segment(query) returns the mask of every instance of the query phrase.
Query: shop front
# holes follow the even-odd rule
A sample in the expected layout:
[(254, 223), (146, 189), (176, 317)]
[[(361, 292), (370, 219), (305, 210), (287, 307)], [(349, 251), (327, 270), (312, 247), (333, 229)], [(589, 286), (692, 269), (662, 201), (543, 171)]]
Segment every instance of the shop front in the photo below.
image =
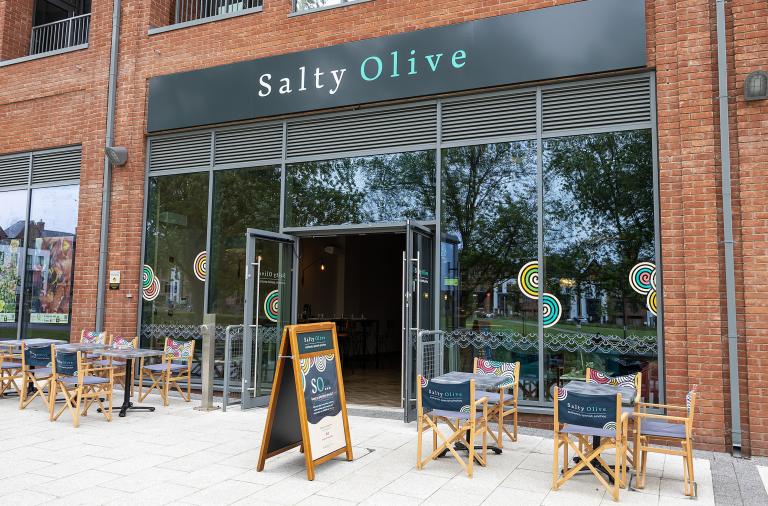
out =
[(593, 368), (617, 375), (643, 371), (643, 395), (652, 402), (664, 401), (661, 278), (656, 141), (655, 76), (646, 69), (644, 1), (583, 2), (150, 79), (144, 248), (140, 331), (144, 345), (159, 346), (164, 336), (196, 337), (205, 314), (215, 315), (218, 333), (241, 326), (243, 406), (263, 404), (269, 392), (282, 325), (302, 321), (336, 321), (349, 402), (404, 409), (406, 421), (412, 417), (419, 332), (441, 330), (441, 351), (434, 357), (450, 368), (467, 370), (476, 356), (520, 362), (523, 404), (532, 411), (548, 408), (552, 388)]

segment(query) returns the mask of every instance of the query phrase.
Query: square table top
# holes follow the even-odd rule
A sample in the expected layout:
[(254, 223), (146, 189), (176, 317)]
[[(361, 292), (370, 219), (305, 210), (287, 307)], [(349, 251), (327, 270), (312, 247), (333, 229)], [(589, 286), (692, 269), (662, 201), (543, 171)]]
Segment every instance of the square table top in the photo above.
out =
[(99, 355), (106, 357), (129, 359), (157, 356), (163, 356), (163, 350), (123, 348), (107, 348), (109, 349), (100, 350)]
[(487, 391), (497, 390), (501, 384), (508, 380), (509, 378), (494, 375), (470, 373), (466, 372), (454, 371), (433, 378), (429, 381), (447, 384), (456, 384), (466, 382), (470, 380), (475, 380), (475, 389)]
[(56, 345), (64, 345), (69, 343), (65, 341), (52, 339), (38, 338), (30, 338), (32, 339), (16, 340), (0, 340), (0, 346), (19, 347), (23, 344), (25, 344), (28, 346), (45, 346), (53, 344)]

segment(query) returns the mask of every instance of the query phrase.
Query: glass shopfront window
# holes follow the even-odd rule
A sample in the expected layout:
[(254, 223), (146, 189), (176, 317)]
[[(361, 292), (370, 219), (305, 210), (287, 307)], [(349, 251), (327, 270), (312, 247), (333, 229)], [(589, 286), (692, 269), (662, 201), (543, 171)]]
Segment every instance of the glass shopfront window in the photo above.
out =
[(22, 256), (24, 249), (24, 234), (26, 225), (27, 199), (27, 190), (0, 192), (0, 200), (3, 204), (0, 208), (0, 339), (15, 339), (17, 335), (17, 327), (19, 319), (19, 302), (22, 270)]
[(38, 188), (32, 190), (29, 219), (24, 296), (23, 334), (25, 338), (47, 338), (69, 340), (70, 329), (78, 207), (79, 199), (79, 185)]
[(651, 402), (659, 400), (658, 379), (657, 308), (658, 299), (656, 281), (652, 139), (650, 129), (547, 139), (543, 144), (545, 281), (545, 303), (549, 306), (544, 315), (544, 357), (547, 400), (551, 400), (551, 386), (584, 376), (586, 368), (598, 369), (613, 377), (642, 371), (643, 397)]
[(206, 248), (209, 172), (164, 176), (150, 178), (147, 210), (145, 260), (142, 283), (142, 347), (162, 347), (164, 337), (193, 338), (199, 335), (199, 327), (203, 322), (205, 283), (207, 268)]
[(285, 226), (296, 227), (400, 221), (407, 219), (424, 220), (434, 219), (435, 199), (435, 151), (416, 151), (401, 153), (296, 163), (286, 165), (287, 175), (286, 208)]
[(279, 228), (280, 200), (280, 166), (268, 166), (255, 168), (218, 171), (214, 173), (213, 208), (209, 292), (209, 312), (217, 315), (217, 325), (227, 325), (242, 324), (244, 307), (244, 273), (246, 254), (246, 229), (251, 228), (277, 232)]
[(444, 149), (442, 153), (442, 225), (441, 328), (449, 332), (451, 366), (457, 370), (471, 370), (473, 357), (521, 363), (521, 397), (527, 399), (538, 400), (538, 324), (536, 300), (518, 285), (518, 274), (537, 259), (536, 145), (533, 140), (508, 143), (485, 144)]

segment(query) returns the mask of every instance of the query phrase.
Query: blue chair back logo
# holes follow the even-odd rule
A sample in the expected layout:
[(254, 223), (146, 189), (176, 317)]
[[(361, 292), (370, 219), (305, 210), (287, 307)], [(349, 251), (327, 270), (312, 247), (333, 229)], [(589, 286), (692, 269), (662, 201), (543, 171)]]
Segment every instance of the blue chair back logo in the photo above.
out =
[(74, 376), (78, 374), (77, 352), (60, 352), (56, 354), (56, 370), (57, 374), (70, 376)]
[(422, 378), (422, 382), (420, 386), (422, 395), (422, 405), (425, 411), (438, 410), (457, 412), (469, 412), (471, 395), (469, 382), (457, 384), (451, 384), (439, 383)]
[(617, 394), (605, 395), (583, 395), (563, 388), (558, 390), (558, 421), (562, 423), (611, 430), (615, 430), (617, 413), (616, 406)]
[(52, 346), (34, 347), (25, 346), (24, 350), (25, 356), (25, 363), (29, 366), (39, 367), (40, 366), (45, 367), (50, 365), (52, 360)]

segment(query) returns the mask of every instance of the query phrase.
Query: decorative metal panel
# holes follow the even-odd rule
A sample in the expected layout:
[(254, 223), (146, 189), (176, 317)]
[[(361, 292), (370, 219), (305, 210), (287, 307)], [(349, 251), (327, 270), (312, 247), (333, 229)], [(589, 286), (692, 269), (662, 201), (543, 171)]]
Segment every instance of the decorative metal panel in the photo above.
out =
[(544, 89), (542, 93), (543, 133), (562, 130), (588, 128), (635, 123), (651, 122), (651, 98), (649, 77), (645, 75), (640, 77)]
[(529, 135), (535, 137), (536, 133), (536, 92), (526, 92), (490, 96), (454, 101), (445, 101), (442, 106), (442, 142), (461, 141), (469, 141), (473, 139), (485, 139), (491, 137), (505, 137)]
[(79, 179), (80, 175), (81, 161), (82, 156), (80, 146), (75, 149), (49, 152), (34, 153), (32, 157), (32, 184), (55, 182), (66, 180)]
[(214, 158), (215, 165), (220, 165), (236, 163), (256, 162), (260, 160), (279, 159), (282, 155), (282, 124), (271, 124), (262, 126), (258, 125), (240, 129), (217, 131), (215, 135)]
[(207, 132), (188, 135), (150, 139), (150, 172), (157, 172), (178, 169), (209, 168), (211, 160), (211, 132)]
[(14, 186), (19, 185), (27, 185), (29, 177), (29, 155), (13, 156), (0, 158), (0, 187)]
[(436, 143), (436, 105), (429, 104), (399, 109), (391, 109), (350, 113), (288, 123), (288, 142), (287, 151), (288, 157), (297, 157), (388, 148), (402, 146)]

